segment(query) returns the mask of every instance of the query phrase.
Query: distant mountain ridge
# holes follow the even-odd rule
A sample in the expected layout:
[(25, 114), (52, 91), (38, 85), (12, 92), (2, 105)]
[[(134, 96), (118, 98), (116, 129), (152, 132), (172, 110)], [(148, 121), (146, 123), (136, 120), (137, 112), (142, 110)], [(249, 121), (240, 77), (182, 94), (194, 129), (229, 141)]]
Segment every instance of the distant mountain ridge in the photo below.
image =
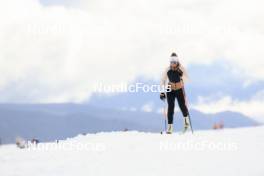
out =
[[(14, 143), (15, 137), (20, 136), (28, 139), (37, 138), (41, 141), (50, 141), (58, 139), (63, 139), (75, 136), (81, 133), (94, 133), (104, 131), (121, 131), (125, 129), (149, 132), (160, 132), (164, 127), (164, 119), (161, 114), (135, 111), (135, 112), (110, 109), (105, 109), (85, 104), (0, 104), (0, 137), (2, 143)], [(241, 114), (232, 112), (225, 112), (214, 114), (205, 114), (195, 110), (191, 110), (192, 120), (194, 130), (200, 129), (198, 130), (212, 129), (213, 123), (223, 122), (225, 127), (229, 128), (255, 126), (259, 124), (252, 119)], [(182, 127), (182, 115), (178, 113), (175, 116), (175, 130), (179, 131)]]

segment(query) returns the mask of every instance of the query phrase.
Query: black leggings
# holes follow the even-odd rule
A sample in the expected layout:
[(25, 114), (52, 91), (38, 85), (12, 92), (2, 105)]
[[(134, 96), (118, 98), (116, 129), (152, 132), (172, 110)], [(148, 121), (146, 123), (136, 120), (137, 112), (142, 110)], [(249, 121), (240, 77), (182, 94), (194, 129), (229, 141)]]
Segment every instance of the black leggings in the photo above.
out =
[(168, 119), (168, 124), (173, 124), (173, 119), (175, 104), (175, 98), (177, 98), (178, 104), (184, 117), (187, 117), (189, 113), (186, 104), (185, 97), (183, 89), (178, 89), (180, 90), (174, 90), (170, 92), (167, 92), (168, 111), (167, 115)]

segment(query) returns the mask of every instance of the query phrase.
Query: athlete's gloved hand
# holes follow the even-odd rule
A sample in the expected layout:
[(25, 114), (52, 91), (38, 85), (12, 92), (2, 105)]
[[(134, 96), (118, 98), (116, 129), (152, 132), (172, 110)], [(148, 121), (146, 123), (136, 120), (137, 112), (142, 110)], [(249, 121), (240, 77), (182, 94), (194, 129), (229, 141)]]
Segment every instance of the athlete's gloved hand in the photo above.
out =
[(183, 77), (183, 71), (179, 68), (178, 67), (177, 71), (181, 77), (182, 75)]
[(160, 93), (160, 98), (163, 102), (166, 98), (166, 97), (165, 93)]

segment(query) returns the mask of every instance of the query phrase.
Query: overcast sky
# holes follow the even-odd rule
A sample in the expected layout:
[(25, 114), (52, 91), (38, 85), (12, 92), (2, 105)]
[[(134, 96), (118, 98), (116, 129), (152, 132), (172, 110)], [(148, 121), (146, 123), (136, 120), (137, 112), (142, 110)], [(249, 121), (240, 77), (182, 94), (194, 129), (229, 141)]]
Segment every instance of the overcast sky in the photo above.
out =
[[(259, 0), (187, 0), (183, 1), (167, 0), (91, 0), (67, 1), (59, 0), (53, 1), (39, 0), (0, 0), (0, 102), (29, 102), (33, 103), (62, 102), (82, 102), (87, 101), (92, 93), (93, 85), (100, 82), (109, 84), (132, 81), (136, 78), (141, 77), (158, 80), (162, 70), (168, 63), (170, 53), (175, 50), (178, 54), (182, 63), (187, 66), (198, 64), (207, 66), (213, 63), (223, 62), (228, 66), (230, 73), (238, 75), (238, 79), (243, 80), (242, 86), (248, 86), (258, 82), (264, 81), (264, 21), (263, 1)], [(227, 94), (217, 100), (210, 95), (207, 97), (201, 96), (194, 106), (206, 112), (226, 110), (232, 106), (231, 110), (242, 111), (247, 107), (254, 108), (254, 116), (264, 116), (263, 104), (264, 90), (260, 90), (246, 100), (238, 101), (239, 97), (233, 97)], [(247, 110), (246, 115), (253, 115), (252, 110)], [(223, 83), (226, 80), (218, 80)]]

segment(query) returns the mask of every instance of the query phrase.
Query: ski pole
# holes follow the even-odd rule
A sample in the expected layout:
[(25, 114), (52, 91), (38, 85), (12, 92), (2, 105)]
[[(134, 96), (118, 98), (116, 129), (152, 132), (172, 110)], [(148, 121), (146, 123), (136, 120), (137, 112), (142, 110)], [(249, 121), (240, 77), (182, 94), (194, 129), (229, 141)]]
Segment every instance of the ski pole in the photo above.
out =
[(188, 111), (189, 120), (191, 131), (193, 135), (193, 129), (191, 121), (190, 113)]
[[(189, 114), (189, 109), (188, 107), (188, 112), (189, 122), (192, 134), (193, 134), (193, 129), (191, 121), (190, 112)], [(187, 105), (187, 99), (184, 85), (182, 89), (183, 89), (183, 90), (185, 101), (186, 107)], [(183, 80), (182, 81), (183, 83)]]
[(167, 108), (165, 100), (163, 100), (164, 104), (163, 110), (164, 120), (164, 131), (168, 130), (167, 129)]

